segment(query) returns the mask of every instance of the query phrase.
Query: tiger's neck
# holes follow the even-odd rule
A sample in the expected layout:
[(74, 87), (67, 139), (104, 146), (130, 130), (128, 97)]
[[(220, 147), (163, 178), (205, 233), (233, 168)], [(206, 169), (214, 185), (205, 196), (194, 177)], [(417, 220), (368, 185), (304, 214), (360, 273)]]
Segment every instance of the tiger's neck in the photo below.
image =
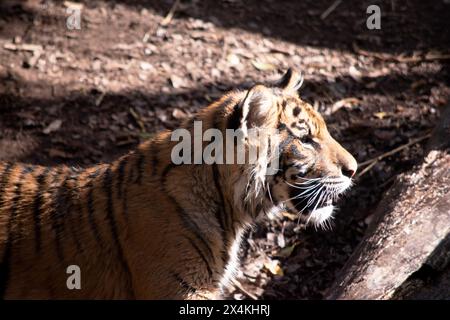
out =
[[(124, 245), (131, 254), (123, 260), (129, 261), (132, 276), (136, 275), (136, 269), (145, 272), (142, 268), (142, 259), (149, 260), (161, 259), (150, 263), (148, 267), (154, 271), (167, 273), (186, 288), (187, 293), (211, 291), (228, 282), (233, 277), (238, 264), (238, 253), (242, 237), (248, 227), (253, 223), (255, 214), (250, 214), (244, 210), (242, 205), (237, 204), (242, 198), (235, 195), (236, 183), (244, 184), (236, 173), (230, 172), (228, 166), (223, 164), (175, 165), (171, 160), (171, 151), (175, 143), (170, 140), (170, 133), (166, 132), (139, 146), (136, 151), (112, 164), (111, 169), (114, 174), (113, 185), (118, 205), (127, 210), (121, 210), (128, 222), (120, 232), (124, 234)], [(168, 271), (161, 271), (177, 261), (185, 261), (196, 271), (175, 268)], [(152, 239), (159, 239), (157, 246)], [(163, 251), (164, 259), (159, 252)], [(132, 254), (137, 251), (141, 254)], [(191, 127), (187, 122), (186, 127)], [(133, 289), (139, 292), (138, 288)]]

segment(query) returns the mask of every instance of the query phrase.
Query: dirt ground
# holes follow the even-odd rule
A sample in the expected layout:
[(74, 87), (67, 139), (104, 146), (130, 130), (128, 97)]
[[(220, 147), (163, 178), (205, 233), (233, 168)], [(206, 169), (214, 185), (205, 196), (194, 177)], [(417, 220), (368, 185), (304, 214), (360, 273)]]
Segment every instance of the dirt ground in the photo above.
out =
[[(131, 149), (163, 128), (176, 128), (184, 118), (232, 88), (247, 88), (253, 83), (273, 80), (289, 66), (303, 72), (306, 79), (300, 95), (323, 113), (333, 135), (362, 163), (426, 135), (432, 129), (440, 110), (450, 96), (450, 1), (343, 1), (326, 16), (326, 11), (335, 1), (277, 1), (273, 0), (181, 1), (175, 8), (172, 19), (168, 14), (175, 1), (76, 1), (2, 0), (0, 7), (0, 159), (47, 165), (62, 163), (84, 166), (103, 161), (109, 161)], [(287, 215), (281, 220), (265, 220), (248, 234), (248, 240), (242, 250), (243, 261), (238, 284), (227, 293), (230, 299), (320, 299), (363, 236), (368, 222), (383, 193), (391, 184), (396, 175), (412, 167), (422, 156), (424, 139), (377, 162), (355, 181), (355, 186), (342, 200), (331, 230), (317, 230), (298, 225), (297, 218)], [(366, 28), (367, 6), (376, 3), (381, 7), (381, 30), (370, 30)], [(66, 25), (67, 8), (81, 8), (81, 29), (69, 30)]]

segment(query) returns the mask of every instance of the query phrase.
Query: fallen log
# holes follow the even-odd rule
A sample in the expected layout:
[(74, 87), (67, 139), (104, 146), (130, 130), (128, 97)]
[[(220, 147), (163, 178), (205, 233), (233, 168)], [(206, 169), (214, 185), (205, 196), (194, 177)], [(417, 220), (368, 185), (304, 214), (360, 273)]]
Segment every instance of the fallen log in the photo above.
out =
[(398, 176), (394, 184), (384, 196), (376, 211), (364, 238), (341, 271), (326, 295), (326, 299), (398, 299), (409, 298), (450, 299), (449, 283), (450, 283), (450, 139), (450, 103), (443, 111), (426, 148), (425, 157), (422, 163), (409, 172)]

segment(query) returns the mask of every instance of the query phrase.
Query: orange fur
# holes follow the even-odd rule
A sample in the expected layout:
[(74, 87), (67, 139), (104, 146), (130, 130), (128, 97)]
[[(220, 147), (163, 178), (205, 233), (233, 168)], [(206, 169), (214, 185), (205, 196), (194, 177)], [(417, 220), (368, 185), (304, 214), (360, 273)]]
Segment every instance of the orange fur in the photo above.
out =
[[(220, 287), (233, 272), (235, 258), (232, 247), (238, 247), (242, 231), (254, 221), (259, 214), (254, 207), (247, 207), (236, 192), (245, 174), (245, 165), (173, 165), (171, 159), (171, 151), (176, 142), (170, 141), (170, 132), (162, 132), (150, 141), (144, 142), (134, 151), (109, 164), (102, 164), (82, 170), (65, 167), (50, 168), (4, 163), (0, 163), (0, 293), (5, 298), (77, 299), (82, 298), (111, 299), (198, 299), (219, 297)], [(314, 134), (323, 138), (328, 147), (323, 148), (330, 155), (320, 164), (325, 166), (344, 157), (354, 162), (345, 150), (327, 135), (325, 124), (319, 115), (308, 105), (300, 101), (296, 95), (287, 90), (273, 95), (277, 97), (273, 112), (266, 117), (265, 125), (276, 126), (281, 122), (290, 124), (292, 110), (286, 111), (286, 105), (293, 104), (302, 108), (302, 115), (318, 131)], [(191, 131), (193, 120), (203, 120), (203, 130), (217, 127), (224, 132), (230, 118), (246, 96), (246, 92), (235, 91), (226, 95), (184, 123), (183, 127)], [(68, 290), (66, 268), (73, 263), (81, 268), (81, 290)], [(291, 78), (285, 86), (295, 86), (296, 82)]]

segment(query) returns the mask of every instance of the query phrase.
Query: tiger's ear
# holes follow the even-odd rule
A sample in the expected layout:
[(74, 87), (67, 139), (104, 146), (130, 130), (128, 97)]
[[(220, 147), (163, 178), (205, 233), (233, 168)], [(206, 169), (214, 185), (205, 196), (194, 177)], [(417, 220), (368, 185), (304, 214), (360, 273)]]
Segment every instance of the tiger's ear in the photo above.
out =
[(299, 73), (289, 68), (286, 72), (275, 84), (275, 86), (282, 89), (286, 91), (295, 91), (295, 92), (299, 90), (303, 83), (303, 76)]
[(248, 91), (246, 96), (241, 103), (242, 112), (241, 125), (242, 128), (246, 128), (263, 127), (276, 110), (274, 106), (274, 95), (271, 89), (266, 87), (262, 85), (256, 85)]

